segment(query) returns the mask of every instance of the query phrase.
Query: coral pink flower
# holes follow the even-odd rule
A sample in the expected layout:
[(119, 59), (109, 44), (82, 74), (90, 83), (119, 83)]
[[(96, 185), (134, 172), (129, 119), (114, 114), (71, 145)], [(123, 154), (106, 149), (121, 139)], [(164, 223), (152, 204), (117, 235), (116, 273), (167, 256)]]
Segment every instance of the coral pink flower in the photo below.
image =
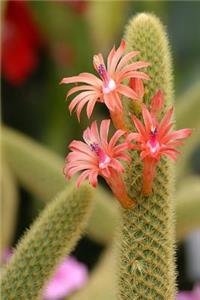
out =
[(101, 54), (94, 55), (93, 62), (95, 68), (100, 78), (90, 73), (81, 73), (77, 76), (64, 78), (60, 83), (84, 83), (84, 85), (76, 86), (69, 90), (67, 97), (77, 92), (81, 92), (72, 101), (69, 106), (70, 112), (71, 112), (76, 108), (77, 117), (80, 119), (80, 114), (85, 104), (87, 104), (87, 116), (90, 118), (97, 101), (105, 103), (105, 104), (112, 113), (122, 112), (122, 105), (120, 95), (123, 95), (129, 98), (138, 100), (138, 96), (136, 92), (128, 86), (122, 83), (126, 79), (134, 78), (149, 79), (149, 76), (143, 72), (135, 71), (141, 68), (149, 66), (149, 63), (141, 61), (133, 62), (127, 65), (127, 64), (131, 59), (140, 53), (137, 51), (133, 51), (123, 56), (125, 49), (125, 42), (123, 39), (117, 51), (114, 46), (107, 57), (107, 68)]
[(162, 109), (164, 98), (162, 92), (158, 91), (156, 95), (152, 99), (150, 112), (144, 104), (142, 104), (142, 114), (144, 122), (144, 126), (139, 119), (132, 115), (132, 119), (136, 128), (138, 132), (136, 133), (130, 133), (127, 139), (129, 143), (132, 139), (137, 143), (129, 147), (132, 149), (136, 149), (141, 151), (140, 156), (144, 163), (143, 168), (143, 194), (147, 195), (151, 194), (153, 181), (156, 173), (156, 166), (162, 155), (164, 155), (174, 160), (180, 152), (176, 150), (177, 146), (183, 145), (182, 140), (190, 136), (192, 131), (189, 129), (185, 129), (174, 131), (172, 131), (173, 121), (172, 123), (171, 119), (173, 112), (173, 107), (169, 109), (159, 124), (158, 119), (158, 115)]
[(98, 175), (102, 176), (106, 181), (112, 190), (114, 195), (116, 196), (123, 206), (127, 208), (132, 207), (134, 203), (128, 196), (122, 177), (122, 173), (124, 172), (124, 168), (119, 160), (129, 161), (129, 157), (125, 152), (128, 146), (126, 142), (116, 145), (120, 137), (121, 137), (126, 133), (121, 130), (117, 130), (108, 143), (108, 133), (110, 124), (110, 120), (102, 120), (100, 127), (100, 135), (95, 121), (92, 123), (91, 128), (87, 128), (84, 132), (83, 137), (85, 143), (80, 141), (72, 141), (69, 147), (72, 152), (69, 153), (66, 159), (66, 164), (64, 168), (64, 174), (69, 180), (76, 172), (83, 171), (81, 175), (77, 179), (77, 187), (87, 178), (92, 186), (96, 188)]

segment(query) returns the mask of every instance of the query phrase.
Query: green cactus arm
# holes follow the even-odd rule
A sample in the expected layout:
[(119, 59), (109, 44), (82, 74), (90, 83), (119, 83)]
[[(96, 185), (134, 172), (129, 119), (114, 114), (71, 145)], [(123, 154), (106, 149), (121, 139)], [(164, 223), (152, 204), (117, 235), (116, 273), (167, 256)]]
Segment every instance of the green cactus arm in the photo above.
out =
[[(2, 131), (2, 135), (3, 149), (7, 155), (7, 159), (10, 167), (23, 186), (41, 200), (47, 202), (65, 187), (74, 185), (74, 180), (70, 181), (72, 183), (67, 183), (62, 173), (62, 170), (64, 162), (59, 156), (42, 146), (26, 136), (12, 129), (4, 127)], [(87, 227), (87, 232), (92, 238), (101, 243), (104, 244), (110, 241), (118, 216), (117, 209), (113, 204), (113, 198), (110, 194), (105, 192), (102, 188), (98, 187), (96, 190), (96, 199), (95, 206)], [(103, 217), (104, 222), (101, 221)]]
[(0, 208), (1, 212), (0, 225), (1, 230), (0, 247), (0, 256), (2, 256), (4, 250), (10, 247), (13, 241), (13, 239), (15, 231), (15, 226), (17, 214), (18, 206), (18, 193), (16, 180), (5, 161), (5, 155), (4, 155), (2, 160), (1, 181), (1, 187)]
[[(173, 171), (172, 164), (166, 159), (162, 159), (157, 166), (157, 174), (154, 180), (154, 191), (152, 196), (147, 197), (141, 196), (142, 172), (142, 163), (136, 151), (133, 151), (132, 158), (132, 163), (128, 166), (126, 182), (131, 197), (136, 200), (136, 206), (131, 209), (121, 209), (121, 227), (119, 244), (118, 299), (122, 300), (139, 299), (143, 300), (147, 299), (174, 300), (176, 291), (175, 277), (174, 248), (175, 237), (174, 230), (174, 205), (172, 200), (173, 186)], [(173, 93), (171, 60), (167, 36), (162, 24), (154, 15), (142, 13), (133, 18), (127, 27), (125, 37), (127, 44), (128, 51), (135, 50), (141, 51), (138, 59), (147, 61), (151, 63), (151, 67), (147, 71), (152, 80), (145, 84), (145, 94), (144, 101), (148, 106), (151, 98), (158, 89), (162, 89), (165, 96), (165, 108), (163, 112), (166, 112), (166, 108), (172, 104)]]
[(116, 299), (115, 290), (115, 275), (114, 277), (116, 266), (116, 258), (114, 253), (115, 249), (112, 244), (109, 247), (102, 256), (100, 260), (100, 261), (91, 275), (87, 285), (82, 289), (69, 298), (68, 297), (65, 299), (74, 300), (112, 300)]
[(6, 157), (10, 167), (18, 179), (25, 188), (44, 201), (48, 201), (64, 188), (66, 186), (66, 182), (64, 176), (62, 176), (62, 170), (64, 162), (59, 156), (50, 151), (44, 147), (38, 144), (30, 138), (12, 129), (3, 126), (2, 135), (2, 140), (3, 150), (6, 154)]
[(196, 176), (190, 176), (192, 177), (185, 178), (185, 179), (181, 184), (176, 194), (176, 212), (177, 226), (177, 239), (180, 240), (184, 239), (192, 230), (199, 228), (200, 224), (200, 213), (199, 215), (200, 209), (200, 177)]
[(176, 167), (177, 182), (179, 183), (185, 176), (189, 174), (191, 170), (190, 167), (191, 166), (190, 161), (191, 155), (194, 150), (200, 143), (199, 133), (200, 131), (200, 125), (199, 112), (198, 108), (200, 103), (200, 81), (198, 81), (193, 85), (182, 95), (177, 99), (176, 109), (177, 113), (177, 128), (188, 127), (193, 128), (193, 133), (192, 135), (184, 147), (183, 153), (180, 157), (177, 162)]
[(92, 192), (90, 187), (86, 185), (82, 185), (79, 189), (65, 190), (57, 196), (55, 200), (48, 205), (27, 232), (19, 243), (14, 253), (3, 274), (1, 284), (2, 300), (11, 300), (26, 299), (33, 300), (38, 299), (45, 284), (50, 278), (58, 263), (72, 250), (86, 226), (93, 202)]
[(191, 86), (181, 95), (176, 99), (176, 120), (177, 128), (189, 127), (190, 128), (195, 128), (196, 126), (199, 122), (199, 112), (198, 108), (200, 104), (200, 80), (196, 82)]

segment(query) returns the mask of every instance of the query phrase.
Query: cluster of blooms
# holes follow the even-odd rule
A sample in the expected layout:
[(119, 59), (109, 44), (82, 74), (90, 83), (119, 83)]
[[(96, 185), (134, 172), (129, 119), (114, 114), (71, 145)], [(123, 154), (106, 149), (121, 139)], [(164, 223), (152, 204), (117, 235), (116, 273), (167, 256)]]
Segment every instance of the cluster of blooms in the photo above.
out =
[[(75, 109), (79, 120), (82, 109), (87, 104), (86, 112), (89, 119), (97, 101), (105, 104), (110, 112), (113, 123), (117, 130), (108, 142), (108, 133), (110, 124), (110, 120), (102, 120), (99, 133), (96, 122), (93, 122), (91, 126), (85, 130), (83, 136), (84, 142), (73, 140), (69, 146), (71, 152), (67, 155), (64, 171), (65, 176), (69, 179), (77, 172), (82, 171), (82, 174), (78, 177), (77, 186), (87, 178), (92, 186), (96, 187), (98, 174), (106, 180), (112, 191), (124, 208), (130, 208), (134, 205), (134, 201), (128, 195), (127, 190), (122, 177), (124, 170), (121, 160), (132, 162), (126, 150), (135, 150), (140, 152), (140, 157), (143, 162), (143, 194), (147, 196), (151, 194), (153, 182), (156, 172), (156, 166), (160, 159), (163, 155), (167, 156), (174, 160), (179, 152), (176, 148), (184, 143), (181, 141), (191, 135), (191, 129), (187, 129), (172, 131), (173, 122), (171, 120), (173, 112), (173, 108), (169, 109), (160, 122), (159, 119), (164, 103), (164, 95), (160, 89), (151, 100), (150, 108), (143, 104), (144, 88), (142, 80), (150, 80), (149, 75), (137, 70), (151, 65), (147, 62), (139, 61), (130, 63), (130, 60), (139, 54), (136, 50), (124, 55), (125, 48), (125, 42), (123, 39), (118, 49), (113, 48), (108, 55), (107, 67), (101, 54), (95, 55), (93, 61), (94, 67), (100, 78), (90, 73), (82, 73), (77, 76), (65, 78), (60, 83), (84, 83), (70, 89), (67, 95), (67, 97), (77, 92), (81, 92), (71, 101), (69, 108), (71, 113)], [(129, 101), (133, 101), (140, 106), (144, 124), (134, 115), (131, 116), (136, 132), (127, 132), (123, 118), (123, 108), (120, 96), (126, 96)], [(123, 82), (128, 79), (130, 82), (129, 86)], [(118, 142), (122, 136), (124, 137), (124, 142)]]

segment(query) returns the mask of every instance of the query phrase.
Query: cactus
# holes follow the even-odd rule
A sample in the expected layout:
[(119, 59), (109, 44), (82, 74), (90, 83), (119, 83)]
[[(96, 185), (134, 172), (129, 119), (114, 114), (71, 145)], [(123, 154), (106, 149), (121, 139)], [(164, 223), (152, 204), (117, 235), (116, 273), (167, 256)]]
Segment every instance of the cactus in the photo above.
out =
[(57, 265), (61, 260), (65, 256), (72, 250), (86, 226), (91, 209), (92, 203), (92, 199), (91, 188), (83, 185), (78, 191), (76, 190), (69, 191), (64, 190), (56, 199), (49, 204), (22, 239), (4, 272), (2, 278), (1, 286), (2, 288), (2, 300), (13, 300), (24, 299), (35, 300), (39, 297), (45, 284), (50, 278)]
[[(34, 141), (26, 136), (11, 129), (4, 127), (3, 130), (2, 140), (3, 144), (3, 149), (7, 155), (7, 159), (10, 167), (20, 182), (24, 187), (38, 198), (45, 202), (47, 202), (66, 186), (66, 182), (62, 173), (63, 163), (62, 159), (54, 153), (38, 144)], [(94, 239), (100, 243), (105, 244), (109, 242), (112, 236), (117, 220), (117, 211), (112, 202), (112, 196), (99, 187), (96, 193), (96, 203), (87, 227), (87, 233)], [(69, 188), (74, 182), (72, 179), (72, 183), (68, 183)], [(104, 222), (102, 222), (102, 217), (104, 218)]]
[(12, 173), (9, 167), (6, 163), (5, 160), (2, 164), (1, 181), (1, 195), (0, 199), (1, 215), (1, 220), (0, 220), (2, 231), (1, 230), (0, 253), (1, 258), (2, 256), (4, 251), (12, 245), (13, 239), (15, 231), (16, 220), (18, 208), (18, 191), (15, 177)]
[[(166, 159), (162, 159), (157, 167), (157, 173), (154, 183), (154, 192), (152, 196), (147, 197), (141, 196), (142, 169), (142, 165), (137, 152), (134, 151), (132, 158), (132, 164), (127, 167), (127, 176), (126, 181), (129, 191), (129, 195), (137, 201), (137, 205), (133, 209), (127, 210), (121, 209), (121, 233), (119, 249), (119, 260), (118, 299), (122, 300), (141, 299), (171, 300), (174, 299), (176, 290), (175, 277), (174, 248), (174, 223), (172, 195), (173, 189), (173, 169), (171, 163)], [(136, 49), (140, 51), (139, 59), (147, 61), (151, 63), (148, 73), (152, 80), (145, 84), (145, 93), (144, 102), (149, 106), (150, 99), (155, 93), (159, 89), (163, 90), (165, 97), (165, 112), (167, 107), (172, 103), (173, 94), (171, 61), (169, 47), (165, 31), (159, 20), (154, 15), (142, 13), (132, 19), (126, 30), (125, 38), (127, 42), (127, 47), (129, 51)]]

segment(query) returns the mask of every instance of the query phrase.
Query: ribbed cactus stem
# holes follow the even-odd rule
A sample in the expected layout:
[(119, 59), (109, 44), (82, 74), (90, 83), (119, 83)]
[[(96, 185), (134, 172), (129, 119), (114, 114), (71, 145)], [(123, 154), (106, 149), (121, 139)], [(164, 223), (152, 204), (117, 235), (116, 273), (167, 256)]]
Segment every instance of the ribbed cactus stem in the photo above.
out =
[[(132, 163), (128, 165), (127, 172), (126, 183), (128, 187), (130, 196), (136, 200), (136, 206), (131, 209), (121, 209), (121, 235), (120, 246), (118, 292), (118, 299), (123, 300), (131, 300), (135, 299), (140, 300), (174, 300), (176, 290), (175, 277), (174, 248), (174, 216), (173, 218), (174, 205), (172, 197), (173, 187), (173, 175), (174, 173), (172, 165), (167, 159), (161, 159), (156, 168), (156, 176), (153, 183), (153, 192), (151, 196), (146, 197), (142, 195), (142, 180), (143, 164), (137, 151), (132, 151)], [(165, 31), (159, 20), (154, 15), (141, 13), (132, 19), (127, 28), (125, 38), (127, 42), (128, 51), (137, 50), (141, 51), (138, 59), (150, 62), (151, 64), (147, 71), (152, 80), (145, 83), (145, 93), (144, 102), (149, 107), (150, 98), (160, 89), (164, 92), (165, 98), (165, 107), (162, 113), (166, 113), (166, 109), (172, 102), (173, 91), (172, 86), (171, 61), (168, 43)], [(134, 126), (130, 124), (129, 127)]]
[(22, 239), (10, 261), (3, 274), (1, 285), (1, 300), (36, 300), (41, 295), (43, 286), (49, 280), (57, 265), (73, 248), (86, 226), (91, 209), (92, 203), (91, 187), (83, 185), (81, 188), (68, 191), (64, 190), (57, 198), (48, 205)]

